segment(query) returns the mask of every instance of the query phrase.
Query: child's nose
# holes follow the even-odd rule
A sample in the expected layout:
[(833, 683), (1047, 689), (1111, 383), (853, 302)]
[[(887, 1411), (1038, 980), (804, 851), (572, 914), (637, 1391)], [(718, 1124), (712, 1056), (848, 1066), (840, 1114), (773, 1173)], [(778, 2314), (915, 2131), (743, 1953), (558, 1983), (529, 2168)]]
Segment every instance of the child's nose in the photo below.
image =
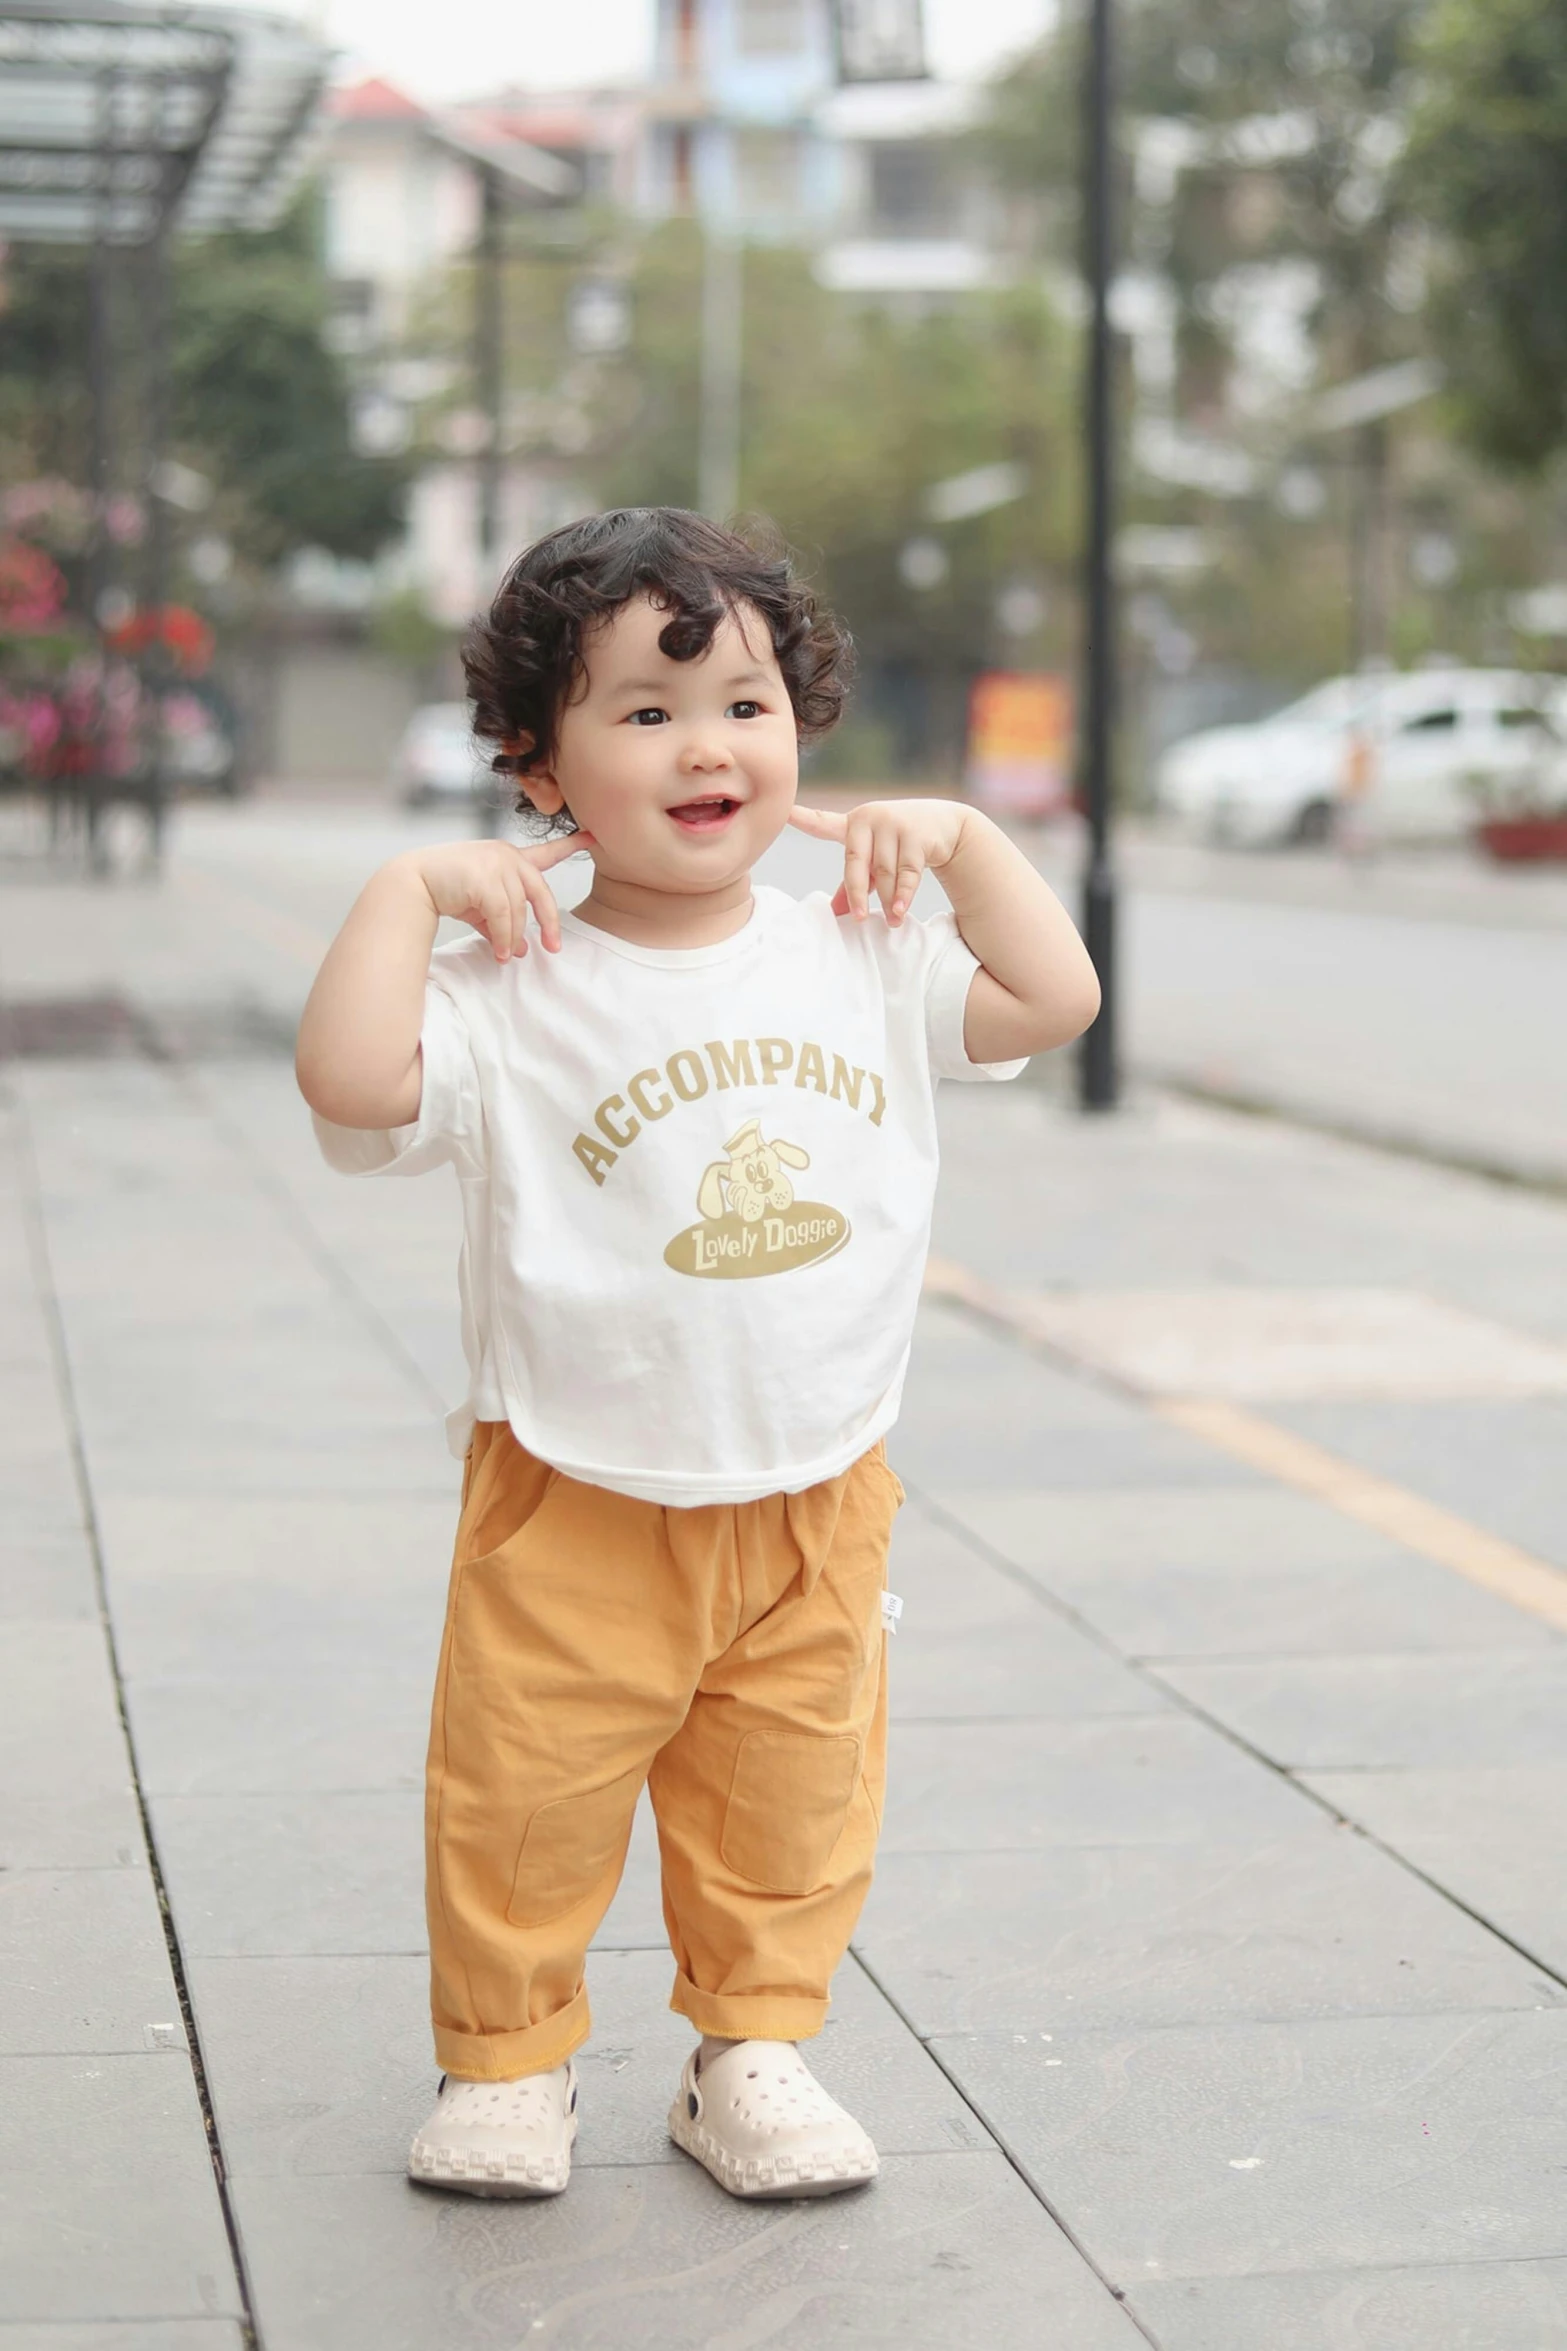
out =
[(698, 736), (689, 741), (682, 752), (681, 765), (684, 770), (707, 772), (731, 769), (734, 764), (733, 753), (720, 737), (704, 738)]

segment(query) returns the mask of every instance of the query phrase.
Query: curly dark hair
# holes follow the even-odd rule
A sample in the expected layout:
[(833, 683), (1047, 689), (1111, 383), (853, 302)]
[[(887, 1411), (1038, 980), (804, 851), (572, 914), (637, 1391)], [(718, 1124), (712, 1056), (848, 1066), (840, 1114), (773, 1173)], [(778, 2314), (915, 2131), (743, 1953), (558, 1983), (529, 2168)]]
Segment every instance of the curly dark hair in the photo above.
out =
[[(530, 769), (551, 763), (557, 748), (560, 717), (585, 671), (584, 644), (592, 631), (641, 594), (671, 615), (657, 642), (667, 658), (685, 662), (705, 655), (725, 617), (747, 605), (766, 623), (802, 741), (818, 739), (837, 723), (847, 698), (853, 663), (852, 640), (798, 577), (790, 551), (767, 526), (754, 526), (747, 537), (682, 508), (654, 507), (616, 510), (579, 519), (539, 539), (512, 563), (490, 607), (467, 631), (462, 654), (477, 736), (497, 746), (491, 767), (518, 780), (518, 810), (529, 809), (525, 780)], [(512, 753), (504, 747), (526, 735), (532, 747)]]

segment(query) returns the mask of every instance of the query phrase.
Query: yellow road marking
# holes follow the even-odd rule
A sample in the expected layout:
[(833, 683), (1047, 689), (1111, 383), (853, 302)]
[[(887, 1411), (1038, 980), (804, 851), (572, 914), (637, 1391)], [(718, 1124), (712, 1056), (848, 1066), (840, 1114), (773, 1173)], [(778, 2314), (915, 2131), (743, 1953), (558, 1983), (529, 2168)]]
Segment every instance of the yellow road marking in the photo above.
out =
[[(1161, 1419), (1311, 1497), (1563, 1631), (1567, 1631), (1567, 1573), (1402, 1486), (1364, 1470), (1258, 1414), (1227, 1402), (1197, 1398), (1162, 1398), (1139, 1394), (1139, 1399)], [(925, 1276), (926, 1293), (958, 1303), (1063, 1356), (1058, 1335), (1045, 1332), (1025, 1296), (1009, 1292), (949, 1259), (931, 1257)]]
[(1166, 1420), (1437, 1563), (1567, 1632), (1567, 1574), (1406, 1488), (1368, 1472), (1250, 1411), (1225, 1402), (1180, 1399), (1154, 1402), (1153, 1409)]

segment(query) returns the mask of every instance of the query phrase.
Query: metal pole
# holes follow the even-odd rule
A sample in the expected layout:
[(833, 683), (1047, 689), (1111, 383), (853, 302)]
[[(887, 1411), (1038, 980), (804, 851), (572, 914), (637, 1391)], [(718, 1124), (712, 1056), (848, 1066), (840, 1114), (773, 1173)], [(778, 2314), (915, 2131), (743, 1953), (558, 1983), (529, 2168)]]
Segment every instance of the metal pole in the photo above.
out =
[(743, 260), (741, 244), (730, 223), (708, 221), (703, 225), (703, 260), (698, 502), (701, 512), (715, 521), (727, 521), (737, 512), (740, 499), (741, 374), (743, 358)]
[(481, 217), (477, 259), (474, 324), (474, 364), (476, 399), (485, 420), (485, 437), (478, 456), (478, 547), (482, 572), (481, 595), (488, 594), (499, 559), (504, 384), (503, 317), (502, 190), (498, 173), (486, 168), (480, 173)]
[(145, 570), (145, 601), (155, 625), (143, 662), (143, 681), (151, 697), (150, 762), (146, 788), (150, 854), (155, 865), (162, 856), (166, 792), (164, 701), (170, 682), (170, 654), (161, 626), (170, 597), (172, 562), (172, 510), (163, 473), (169, 456), (172, 396), (172, 259), (173, 197), (170, 165), (164, 161), (156, 198), (157, 216), (146, 247), (145, 331), (147, 552)]
[(87, 368), (89, 399), (89, 536), (83, 572), (87, 625), (101, 634), (100, 605), (109, 582), (107, 510), (111, 480), (109, 392), (110, 346), (110, 217), (113, 201), (115, 86), (112, 74), (100, 76), (98, 91), (98, 153), (88, 274)]
[(1111, 859), (1116, 668), (1116, 621), (1113, 572), (1115, 415), (1109, 299), (1114, 262), (1114, 190), (1112, 0), (1091, 0), (1085, 80), (1084, 256), (1091, 305), (1085, 388), (1087, 479), (1086, 541), (1083, 584), (1083, 643), (1082, 796), (1088, 821), (1089, 851), (1083, 886), (1083, 931), (1103, 991), (1101, 1011), (1081, 1043), (1079, 1070), (1079, 1098), (1085, 1111), (1114, 1108), (1118, 1095), (1115, 969), (1115, 880)]

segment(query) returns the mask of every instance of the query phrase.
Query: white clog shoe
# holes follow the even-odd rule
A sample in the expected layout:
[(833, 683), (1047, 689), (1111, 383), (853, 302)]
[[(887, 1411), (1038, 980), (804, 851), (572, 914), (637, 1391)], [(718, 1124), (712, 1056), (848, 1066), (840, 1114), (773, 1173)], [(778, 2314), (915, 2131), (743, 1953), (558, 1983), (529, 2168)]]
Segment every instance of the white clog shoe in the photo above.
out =
[(569, 2062), (549, 2073), (494, 2084), (443, 2077), (435, 2108), (412, 2141), (407, 2172), (414, 2181), (483, 2197), (539, 2197), (559, 2194), (568, 2185), (572, 2147), (577, 2131), (577, 2079), (574, 2065)]
[(823, 2090), (792, 2043), (753, 2040), (738, 2043), (701, 2065), (699, 2049), (687, 2061), (668, 2122), (670, 2137), (733, 2194), (743, 2198), (791, 2198), (830, 2194), (865, 2183), (878, 2172), (878, 2154), (862, 2127)]

